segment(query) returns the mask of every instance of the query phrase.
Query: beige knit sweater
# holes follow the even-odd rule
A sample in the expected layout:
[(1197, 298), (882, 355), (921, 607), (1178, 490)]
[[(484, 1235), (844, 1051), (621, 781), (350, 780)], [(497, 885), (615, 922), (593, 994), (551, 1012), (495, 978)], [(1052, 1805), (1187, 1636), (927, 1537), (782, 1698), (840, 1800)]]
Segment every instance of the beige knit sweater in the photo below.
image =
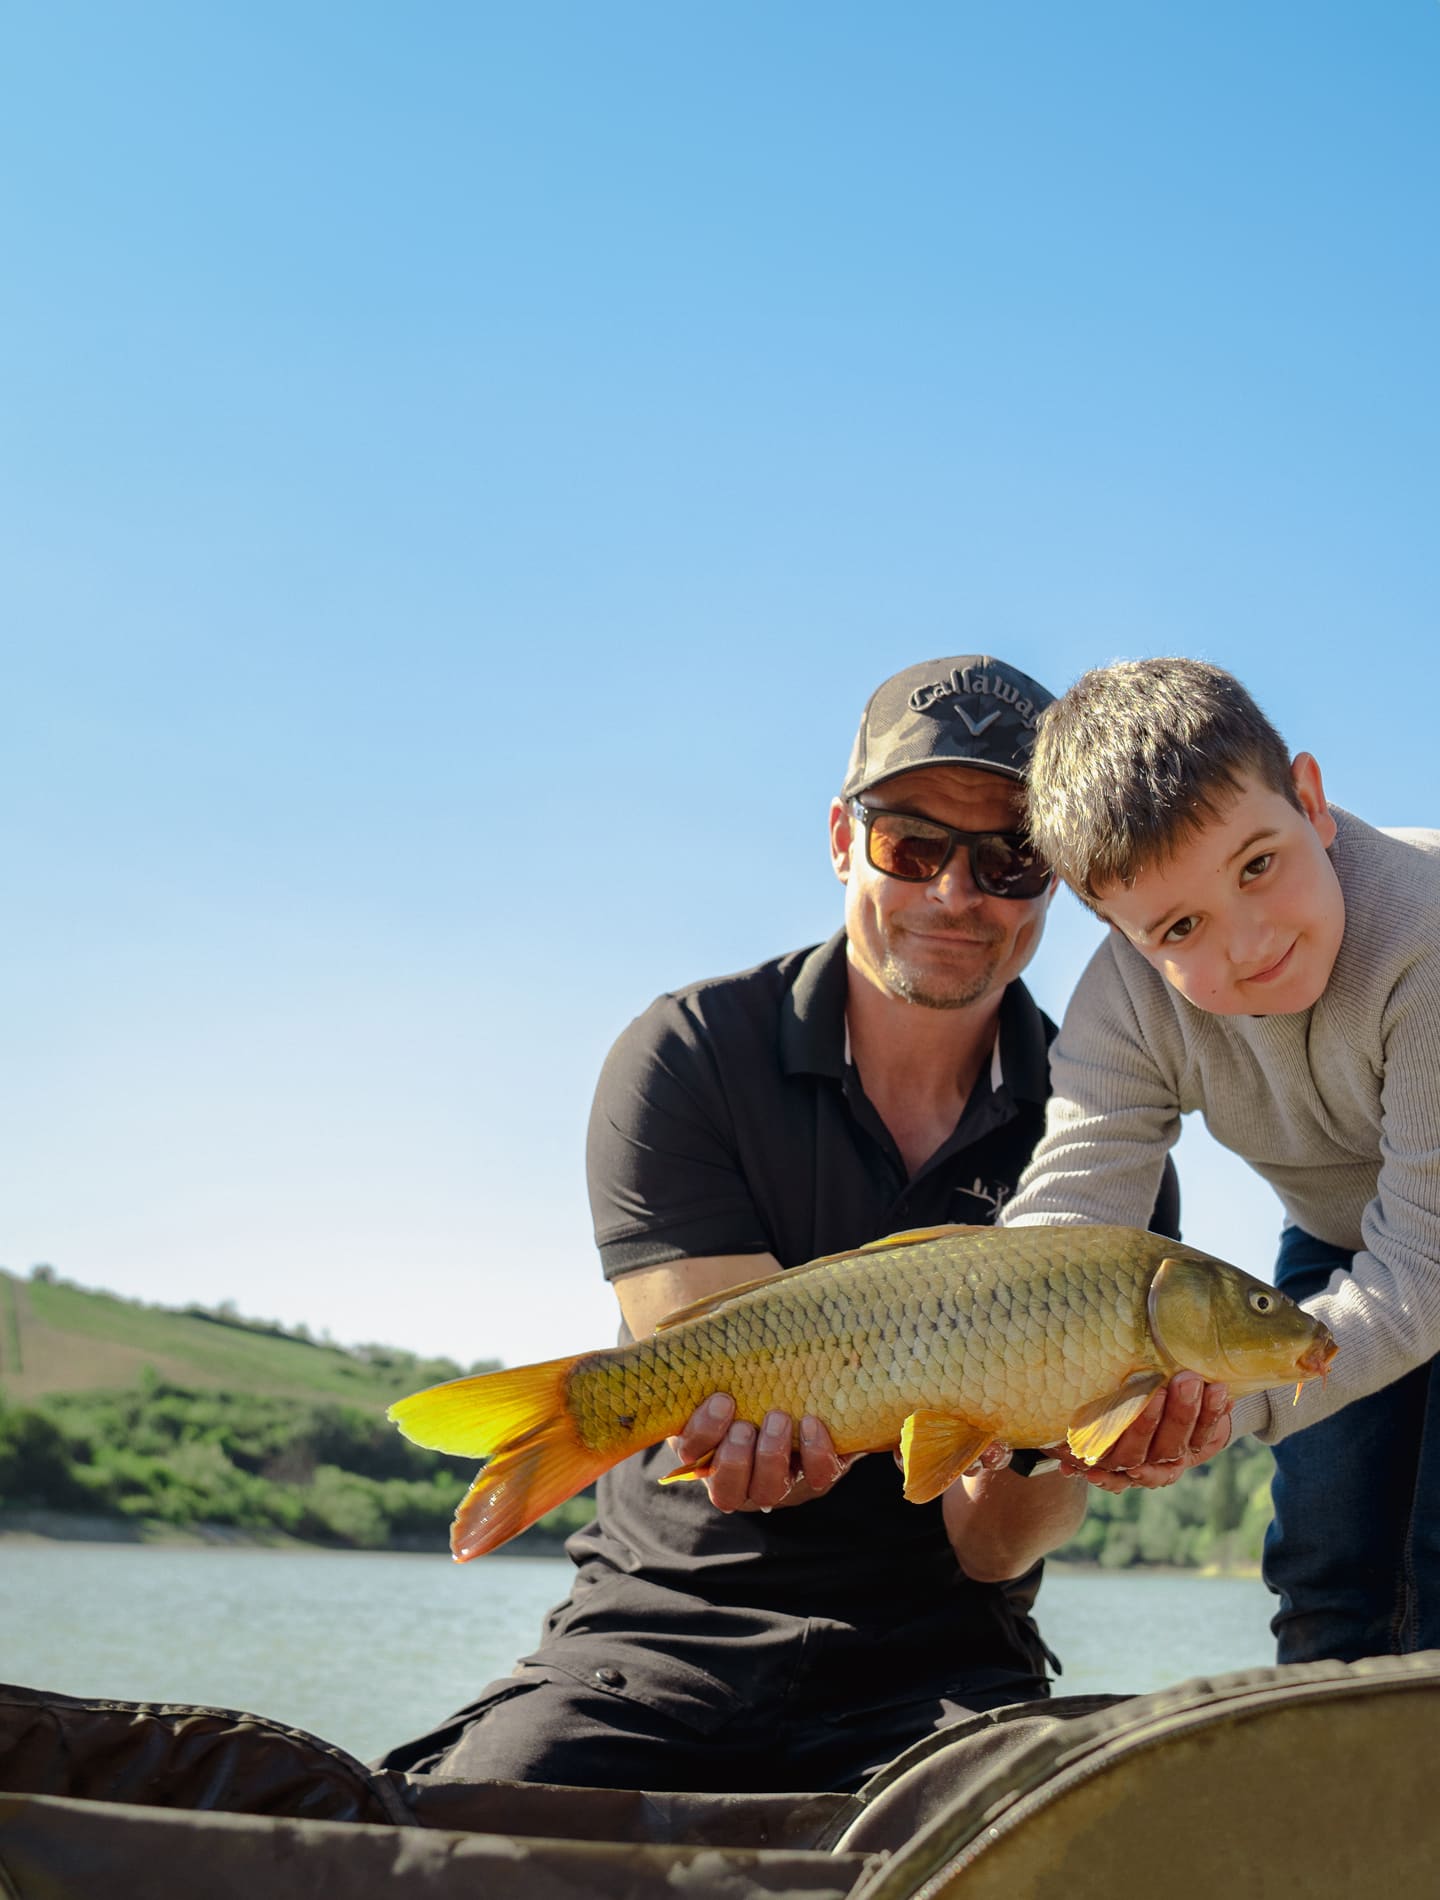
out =
[(1379, 831), (1337, 808), (1338, 834), (1330, 852), (1347, 907), (1342, 947), (1323, 997), (1304, 1013), (1264, 1017), (1213, 1016), (1188, 1003), (1115, 931), (1099, 946), (1075, 990), (1052, 1054), (1053, 1093), (1044, 1138), (1000, 1222), (1012, 1226), (1050, 1222), (1147, 1224), (1166, 1150), (1177, 1138), (1181, 1115), (1199, 1109), (1216, 1141), (1240, 1155), (1276, 1189), (1289, 1219), (1317, 1238), (1356, 1253), (1351, 1272), (1333, 1274), (1326, 1292), (1304, 1303), (1330, 1326), (1340, 1349), (1327, 1380), (1308, 1382), (1297, 1406), (1290, 1387), (1242, 1399), (1235, 1405), (1233, 1430), (1274, 1442), (1384, 1386), (1440, 1352), (1440, 831)]

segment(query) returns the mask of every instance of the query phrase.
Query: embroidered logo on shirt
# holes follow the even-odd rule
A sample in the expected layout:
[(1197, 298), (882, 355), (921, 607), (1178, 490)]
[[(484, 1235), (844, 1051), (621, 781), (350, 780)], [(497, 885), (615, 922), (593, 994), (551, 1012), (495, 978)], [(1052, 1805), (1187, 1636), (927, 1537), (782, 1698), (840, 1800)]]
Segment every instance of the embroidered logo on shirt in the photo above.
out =
[(1002, 1182), (987, 1184), (978, 1176), (969, 1187), (956, 1186), (954, 1193), (958, 1196), (964, 1196), (981, 1201), (992, 1210), (990, 1218), (992, 1223), (1013, 1190)]

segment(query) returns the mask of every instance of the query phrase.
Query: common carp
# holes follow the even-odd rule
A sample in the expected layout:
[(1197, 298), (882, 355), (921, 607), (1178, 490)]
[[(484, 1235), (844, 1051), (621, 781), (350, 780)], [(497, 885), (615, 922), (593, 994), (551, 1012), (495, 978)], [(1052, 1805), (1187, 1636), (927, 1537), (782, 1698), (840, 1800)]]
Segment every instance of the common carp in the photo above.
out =
[(456, 1380), (399, 1400), (387, 1413), (409, 1439), (435, 1450), (487, 1459), (454, 1517), (450, 1547), (460, 1562), (493, 1550), (626, 1457), (678, 1432), (708, 1394), (729, 1392), (739, 1417), (758, 1424), (771, 1408), (823, 1419), (840, 1454), (899, 1448), (906, 1498), (919, 1504), (938, 1496), (993, 1443), (1042, 1449), (1064, 1440), (1082, 1462), (1098, 1461), (1173, 1373), (1187, 1368), (1239, 1395), (1323, 1374), (1336, 1350), (1328, 1329), (1276, 1289), (1189, 1246), (1140, 1230), (1115, 1226), (989, 1227), (949, 1226), (910, 1231), (720, 1292), (670, 1315), (645, 1341)]

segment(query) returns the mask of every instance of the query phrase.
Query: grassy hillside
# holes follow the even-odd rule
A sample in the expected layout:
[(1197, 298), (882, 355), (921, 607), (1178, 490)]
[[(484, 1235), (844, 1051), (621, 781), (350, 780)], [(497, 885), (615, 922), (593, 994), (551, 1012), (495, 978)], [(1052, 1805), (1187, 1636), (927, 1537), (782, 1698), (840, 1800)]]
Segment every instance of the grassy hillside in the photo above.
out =
[(219, 1389), (366, 1406), (381, 1412), (394, 1399), (419, 1386), (455, 1376), (464, 1369), (446, 1360), (425, 1360), (385, 1347), (349, 1350), (299, 1337), (263, 1322), (244, 1321), (233, 1315), (153, 1307), (43, 1277), (22, 1280), (0, 1271), (0, 1397), (13, 1406), (27, 1406), (55, 1394), (126, 1390), (138, 1386), (147, 1372), (169, 1383), (196, 1389)]
[[(223, 1525), (259, 1538), (282, 1535), (367, 1548), (402, 1546), (444, 1550), (448, 1523), (475, 1466), (412, 1446), (385, 1420), (385, 1408), (395, 1397), (470, 1369), (380, 1346), (344, 1350), (231, 1314), (151, 1308), (42, 1277), (21, 1281), (0, 1273), (0, 1515), (27, 1509), (102, 1514), (142, 1535), (145, 1526)], [(1093, 1494), (1088, 1518), (1064, 1555), (1118, 1567), (1139, 1563), (1199, 1565), (1255, 1562), (1269, 1514), (1270, 1453), (1246, 1440), (1168, 1490)], [(516, 1545), (548, 1548), (592, 1513), (584, 1495), (561, 1506)]]
[[(24, 1281), (0, 1272), (0, 1524), (34, 1510), (106, 1517), (128, 1535), (146, 1535), (155, 1527), (224, 1526), (261, 1539), (282, 1536), (371, 1548), (400, 1545), (444, 1551), (448, 1521), (474, 1469), (474, 1461), (445, 1458), (407, 1443), (384, 1417), (388, 1403), (405, 1393), (473, 1369), (377, 1345), (345, 1350), (223, 1311), (159, 1309), (64, 1283), (43, 1272)], [(582, 1500), (546, 1521), (552, 1540), (589, 1514)]]

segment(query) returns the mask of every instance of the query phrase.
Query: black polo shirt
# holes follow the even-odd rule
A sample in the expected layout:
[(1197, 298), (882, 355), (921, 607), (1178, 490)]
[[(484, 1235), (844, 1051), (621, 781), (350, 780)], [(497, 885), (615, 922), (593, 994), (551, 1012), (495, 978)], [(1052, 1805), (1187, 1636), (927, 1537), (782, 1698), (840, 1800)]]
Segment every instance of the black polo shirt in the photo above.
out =
[[(604, 1065), (589, 1124), (588, 1174), (597, 1241), (607, 1277), (686, 1257), (771, 1252), (786, 1268), (911, 1227), (990, 1220), (1012, 1192), (1043, 1128), (1052, 1026), (1018, 980), (1003, 995), (995, 1057), (969, 1098), (952, 1136), (912, 1179), (847, 1056), (844, 932), (825, 944), (663, 996), (622, 1034)], [(946, 1636), (957, 1666), (1044, 1667), (1029, 1611), (1040, 1571), (1003, 1586), (977, 1585), (961, 1574), (946, 1538), (939, 1503), (909, 1505), (892, 1459), (875, 1455), (860, 1460), (827, 1497), (788, 1512), (720, 1514), (699, 1485), (658, 1486), (655, 1479), (675, 1461), (663, 1444), (630, 1459), (599, 1481), (597, 1521), (571, 1539), (568, 1552), (581, 1568), (575, 1604), (601, 1579), (631, 1576), (720, 1603), (881, 1624), (953, 1608)]]
[(996, 1059), (973, 1092), (951, 1137), (913, 1179), (847, 1057), (845, 937), (843, 931), (821, 946), (663, 996), (622, 1034), (604, 1065), (591, 1114), (587, 1162), (597, 1243), (606, 1277), (682, 1258), (769, 1251), (785, 1268), (907, 1228), (953, 1221), (988, 1222), (1009, 1196), (1042, 1131), (1048, 1086), (1048, 1043), (1056, 1031), (1018, 981), (1002, 997)]

